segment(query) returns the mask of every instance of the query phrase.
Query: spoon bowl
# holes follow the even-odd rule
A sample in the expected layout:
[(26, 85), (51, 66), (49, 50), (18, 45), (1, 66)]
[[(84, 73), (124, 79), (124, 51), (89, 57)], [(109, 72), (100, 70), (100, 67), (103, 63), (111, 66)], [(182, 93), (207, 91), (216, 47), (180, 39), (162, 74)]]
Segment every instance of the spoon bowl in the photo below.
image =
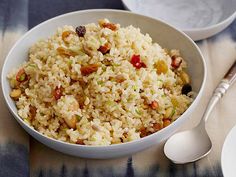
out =
[(212, 146), (211, 140), (210, 139), (204, 127), (202, 126), (198, 126), (194, 128), (194, 129), (181, 132), (176, 134), (170, 138), (167, 142), (164, 147), (164, 151), (167, 157), (175, 163), (178, 164), (182, 164), (188, 162), (193, 162), (200, 159), (210, 153)]
[(210, 139), (205, 128), (205, 124), (212, 110), (219, 100), (226, 92), (231, 85), (235, 82), (236, 78), (236, 61), (234, 61), (234, 63), (216, 88), (209, 102), (202, 118), (198, 125), (194, 128), (190, 130), (181, 132), (174, 135), (170, 138), (169, 138), (165, 144), (164, 148), (164, 152), (167, 157), (175, 163), (178, 164), (182, 164), (196, 161), (204, 157), (210, 153), (212, 146), (211, 140)]

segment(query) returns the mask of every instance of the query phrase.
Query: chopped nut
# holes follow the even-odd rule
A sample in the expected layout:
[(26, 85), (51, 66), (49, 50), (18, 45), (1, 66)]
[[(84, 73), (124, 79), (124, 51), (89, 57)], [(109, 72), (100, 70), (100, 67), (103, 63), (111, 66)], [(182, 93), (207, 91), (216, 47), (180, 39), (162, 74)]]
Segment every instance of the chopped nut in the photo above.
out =
[(180, 77), (184, 84), (189, 84), (190, 83), (190, 79), (188, 74), (186, 72), (182, 71), (180, 74)]
[(101, 19), (103, 20), (99, 20), (99, 25), (104, 28), (108, 28), (112, 30), (112, 31), (116, 31), (117, 30), (117, 26), (115, 24), (111, 23), (107, 20), (105, 19)]
[(100, 19), (99, 18), (98, 23), (101, 28), (104, 23), (109, 23), (109, 20), (107, 19)]
[(126, 132), (124, 132), (123, 135), (124, 138), (127, 138), (128, 137), (128, 133)]
[(45, 107), (48, 108), (52, 106), (51, 103), (53, 100), (51, 98), (46, 101), (49, 101), (50, 99), (50, 102), (45, 102)]
[(80, 85), (83, 89), (87, 86), (87, 82), (84, 81), (83, 78), (79, 78), (78, 80)]
[(34, 119), (36, 115), (37, 108), (34, 106), (30, 105), (29, 108), (29, 113), (30, 113), (29, 117), (30, 119)]
[(84, 140), (82, 139), (78, 139), (76, 142), (76, 144), (85, 145)]
[(67, 118), (69, 117), (64, 117), (65, 123), (71, 128), (75, 129), (76, 127), (77, 120), (76, 115), (71, 116), (73, 117)]
[(67, 49), (63, 47), (59, 47), (58, 46), (57, 51), (60, 55), (63, 55), (67, 57), (73, 56), (73, 57), (77, 55), (76, 53), (71, 50)]
[(85, 97), (84, 105), (88, 105), (90, 103), (90, 99), (87, 97)]
[(115, 24), (111, 23), (107, 23), (103, 24), (104, 29), (105, 28), (108, 28), (113, 31), (116, 31), (117, 30), (117, 26)]
[(75, 98), (75, 101), (69, 105), (69, 110), (74, 111), (78, 111), (79, 108), (79, 104)]
[(163, 127), (166, 127), (171, 124), (171, 120), (169, 119), (163, 119)]
[(79, 79), (78, 73), (74, 72), (71, 72), (70, 79), (71, 77), (71, 84), (72, 84), (78, 81)]
[(99, 47), (98, 51), (99, 51), (104, 55), (108, 53), (109, 53), (110, 49), (111, 48), (109, 43), (107, 43), (104, 45)]
[(62, 87), (56, 87), (53, 92), (54, 93), (52, 93), (55, 99), (56, 100), (60, 99), (62, 95), (63, 89)]
[(152, 101), (150, 105), (153, 110), (154, 108), (154, 110), (158, 108), (159, 106), (157, 101)]
[(96, 131), (100, 131), (100, 129), (97, 125), (93, 124), (92, 127), (92, 129)]
[(158, 60), (155, 64), (154, 66), (156, 69), (157, 74), (162, 74), (160, 73), (166, 74), (168, 70), (168, 67), (165, 61), (163, 60)]
[(88, 46), (84, 43), (83, 46), (84, 53), (85, 53), (90, 56), (92, 57), (95, 53), (94, 52), (92, 48)]
[(153, 126), (154, 132), (156, 132), (162, 129), (162, 125), (159, 123), (154, 123)]
[(85, 76), (97, 71), (98, 70), (98, 66), (100, 65), (97, 64), (88, 64), (90, 65), (82, 66), (81, 66), (80, 70), (82, 75), (84, 75)]
[(122, 75), (120, 74), (115, 77), (116, 81), (116, 82), (121, 83), (125, 81), (125, 77)]
[(76, 95), (75, 98), (78, 102), (79, 104), (80, 109), (83, 109), (85, 100), (85, 96), (82, 94), (78, 94), (80, 95)]
[(10, 98), (11, 97), (14, 99), (18, 99), (19, 98), (21, 94), (21, 90), (19, 89), (13, 89), (10, 94)]
[(110, 60), (106, 58), (101, 62), (106, 66), (108, 66), (112, 65), (112, 64), (111, 60)]
[(151, 132), (146, 129), (148, 128), (144, 127), (141, 127), (139, 131), (140, 131), (140, 137), (142, 138), (151, 134)]
[(70, 36), (72, 34), (77, 34), (73, 31), (64, 31), (62, 34), (62, 40), (66, 43), (68, 43), (68, 41), (66, 41), (66, 38)]
[(147, 129), (145, 127), (141, 127), (139, 131), (140, 131), (140, 136), (141, 138), (147, 136), (148, 134)]

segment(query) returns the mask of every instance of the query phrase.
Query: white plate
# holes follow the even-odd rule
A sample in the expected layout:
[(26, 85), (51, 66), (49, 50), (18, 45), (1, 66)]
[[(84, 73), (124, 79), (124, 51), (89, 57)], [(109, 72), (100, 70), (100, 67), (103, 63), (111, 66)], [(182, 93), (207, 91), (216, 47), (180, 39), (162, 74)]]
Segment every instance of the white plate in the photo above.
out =
[(138, 13), (160, 19), (182, 30), (187, 34), (194, 40), (198, 40), (206, 38), (211, 36), (219, 32), (225, 28), (235, 19), (236, 15), (236, 0), (163, 0), (122, 0), (124, 5), (127, 9), (132, 11)]
[(225, 177), (235, 177), (236, 175), (235, 166), (236, 168), (236, 125), (230, 132), (227, 136), (223, 146), (221, 157), (221, 163), (222, 169), (224, 176)]

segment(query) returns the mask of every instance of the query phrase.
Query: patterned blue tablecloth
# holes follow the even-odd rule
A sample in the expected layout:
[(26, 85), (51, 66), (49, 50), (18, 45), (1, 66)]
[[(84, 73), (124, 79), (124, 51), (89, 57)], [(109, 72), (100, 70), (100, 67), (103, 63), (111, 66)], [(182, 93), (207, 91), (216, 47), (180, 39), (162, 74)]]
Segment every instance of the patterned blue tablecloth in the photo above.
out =
[[(16, 122), (9, 113), (4, 103), (2, 93), (0, 93), (1, 100), (0, 111), (1, 109), (0, 124), (0, 177), (81, 177), (140, 177), (145, 176), (152, 177), (156, 176), (161, 177), (223, 177), (220, 165), (220, 155), (223, 142), (225, 137), (236, 121), (233, 114), (236, 97), (233, 93), (236, 89), (235, 85), (217, 106), (212, 115), (213, 118), (209, 120), (207, 127), (213, 143), (213, 150), (207, 157), (195, 163), (191, 163), (186, 165), (176, 165), (170, 162), (163, 154), (163, 145), (155, 146), (147, 150), (137, 153), (132, 156), (109, 160), (91, 160), (78, 158), (65, 155), (48, 148), (27, 135)], [(84, 9), (101, 8), (124, 9), (120, 0), (20, 0), (0, 0), (0, 55), (1, 67), (7, 53), (16, 40), (29, 29), (43, 21), (58, 15), (69, 12)], [(212, 91), (226, 70), (235, 59), (236, 53), (236, 20), (229, 27), (219, 34), (211, 38), (197, 42), (205, 57), (208, 68), (208, 74), (206, 90), (199, 106), (193, 115), (191, 121), (184, 125), (184, 129), (191, 127), (196, 124), (206, 105)], [(224, 114), (224, 119), (220, 118)]]

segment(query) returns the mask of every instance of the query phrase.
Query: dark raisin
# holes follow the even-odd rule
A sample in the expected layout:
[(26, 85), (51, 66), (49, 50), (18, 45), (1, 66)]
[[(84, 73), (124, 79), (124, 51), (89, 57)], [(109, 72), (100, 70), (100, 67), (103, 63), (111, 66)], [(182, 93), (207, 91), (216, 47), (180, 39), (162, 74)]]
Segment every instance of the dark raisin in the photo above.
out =
[(181, 92), (183, 92), (181, 93), (186, 95), (193, 90), (192, 89), (192, 88), (190, 84), (187, 84), (183, 85)]
[(79, 26), (77, 27), (76, 28), (76, 32), (79, 37), (84, 37), (85, 33), (86, 33), (86, 29), (85, 26)]

